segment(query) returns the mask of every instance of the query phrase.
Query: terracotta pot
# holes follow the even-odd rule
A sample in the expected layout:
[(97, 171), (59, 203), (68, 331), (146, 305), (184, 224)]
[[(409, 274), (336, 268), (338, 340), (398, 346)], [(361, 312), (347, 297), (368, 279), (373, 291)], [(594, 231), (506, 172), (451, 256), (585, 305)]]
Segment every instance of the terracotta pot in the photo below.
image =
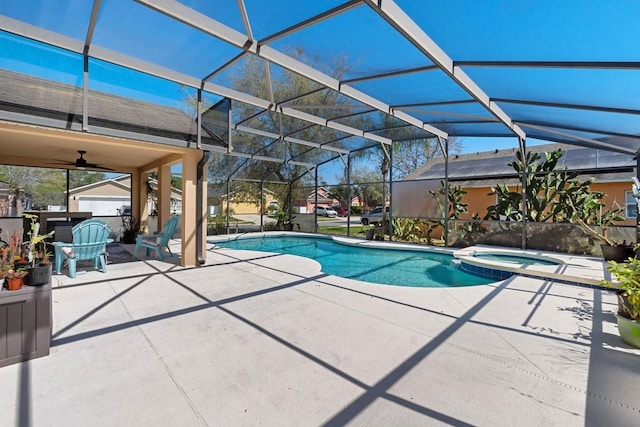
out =
[(23, 277), (14, 277), (12, 278), (6, 278), (7, 286), (7, 287), (9, 291), (13, 291), (21, 289), (23, 285)]

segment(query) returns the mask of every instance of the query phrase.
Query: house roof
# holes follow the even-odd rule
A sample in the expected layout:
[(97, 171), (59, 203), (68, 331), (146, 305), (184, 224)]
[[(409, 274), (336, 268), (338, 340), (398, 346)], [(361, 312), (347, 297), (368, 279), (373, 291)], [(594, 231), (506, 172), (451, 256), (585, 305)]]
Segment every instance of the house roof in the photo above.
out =
[[(581, 172), (589, 176), (594, 175), (612, 180), (628, 180), (636, 165), (635, 156), (599, 149), (580, 147), (564, 144), (545, 144), (526, 148), (531, 152), (543, 153), (561, 149), (563, 154), (556, 167)], [(515, 172), (508, 164), (516, 160), (517, 149), (497, 150), (450, 156), (447, 168), (449, 179), (456, 180), (478, 181), (483, 179), (504, 178), (512, 177), (517, 179)], [(445, 158), (439, 157), (431, 160), (405, 178), (405, 180), (430, 179), (443, 179), (445, 175)]]
[[(126, 174), (88, 184), (83, 186), (77, 187), (70, 189), (69, 193), (72, 194), (85, 191), (93, 188), (97, 188), (109, 184), (125, 189), (128, 191), (131, 189), (131, 175)], [(172, 186), (171, 189), (172, 195), (181, 197), (182, 193), (181, 189)], [(158, 181), (150, 176), (149, 181), (152, 187), (157, 188), (158, 186)]]
[[(179, 109), (94, 90), (89, 90), (89, 125), (130, 132), (139, 135), (153, 135), (181, 141), (196, 142), (197, 123)], [(0, 69), (0, 109), (13, 112), (30, 114), (43, 117), (63, 119), (71, 123), (82, 124), (83, 106), (83, 88)], [(209, 139), (204, 135), (205, 143), (214, 144), (213, 140)]]
[(72, 194), (85, 191), (89, 189), (100, 187), (109, 184), (128, 190), (130, 190), (131, 186), (131, 179), (129, 175), (120, 175), (120, 176), (103, 180), (98, 181), (88, 184), (70, 189), (68, 194)]

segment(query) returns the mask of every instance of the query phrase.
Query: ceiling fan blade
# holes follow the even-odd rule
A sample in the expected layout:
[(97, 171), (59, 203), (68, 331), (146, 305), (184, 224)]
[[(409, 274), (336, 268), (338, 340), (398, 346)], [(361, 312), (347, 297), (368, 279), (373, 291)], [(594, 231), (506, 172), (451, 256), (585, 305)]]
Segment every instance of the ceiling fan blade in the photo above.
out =
[(89, 163), (83, 168), (88, 169), (95, 169), (103, 171), (114, 171), (114, 169), (107, 167), (95, 164), (91, 164)]
[(75, 165), (75, 162), (73, 162), (57, 159), (53, 159), (53, 161), (47, 162), (48, 164), (67, 165)]

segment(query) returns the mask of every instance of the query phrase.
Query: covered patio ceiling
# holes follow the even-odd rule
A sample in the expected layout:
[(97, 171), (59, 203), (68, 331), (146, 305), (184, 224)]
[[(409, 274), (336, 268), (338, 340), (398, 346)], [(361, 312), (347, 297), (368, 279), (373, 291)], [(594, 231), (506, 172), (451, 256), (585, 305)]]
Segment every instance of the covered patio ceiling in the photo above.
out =
[(47, 129), (26, 125), (12, 125), (0, 122), (0, 142), (2, 146), (2, 164), (35, 166), (51, 168), (75, 168), (64, 162), (74, 162), (79, 156), (78, 150), (87, 151), (83, 156), (88, 163), (95, 164), (121, 172), (132, 172), (136, 170), (146, 171), (151, 170), (162, 164), (178, 162), (180, 158), (175, 155), (185, 149), (146, 143), (131, 144), (122, 139), (95, 135), (90, 135), (58, 129)]
[[(232, 112), (229, 147), (198, 138), (197, 147), (245, 158), (312, 167), (368, 146), (437, 137), (487, 137), (548, 140), (636, 154), (640, 149), (640, 82), (639, 33), (634, 30), (640, 17), (640, 6), (633, 0), (610, 2), (495, 2), (383, 0), (317, 0), (312, 2), (243, 0), (136, 0), (60, 1), (53, 9), (50, 2), (39, 0), (0, 3), (0, 68), (86, 87), (95, 81), (93, 90), (110, 91), (117, 95), (155, 99), (168, 106), (167, 85), (143, 83), (123, 74), (103, 72), (108, 65), (153, 76), (200, 95), (212, 104), (226, 98), (243, 107)], [(269, 90), (263, 93), (243, 89), (236, 79), (256, 57), (263, 67)], [(277, 81), (287, 73), (304, 82), (299, 92), (287, 91), (287, 98), (278, 98)], [(55, 49), (61, 60), (50, 61), (50, 52), (37, 56), (22, 55), (20, 47), (34, 42), (42, 50)], [(255, 135), (260, 144), (233, 144), (234, 134)], [(331, 129), (330, 135), (304, 139), (312, 128)], [(95, 163), (110, 163), (109, 153), (96, 151)], [(346, 65), (337, 76), (335, 64), (343, 60)], [(184, 109), (184, 99), (173, 99), (175, 107)], [(317, 103), (317, 93), (332, 103)]]

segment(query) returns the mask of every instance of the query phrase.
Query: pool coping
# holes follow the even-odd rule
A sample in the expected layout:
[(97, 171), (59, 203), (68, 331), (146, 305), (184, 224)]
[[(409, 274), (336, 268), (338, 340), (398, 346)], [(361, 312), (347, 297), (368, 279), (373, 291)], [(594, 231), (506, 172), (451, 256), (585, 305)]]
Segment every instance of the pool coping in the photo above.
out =
[[(522, 250), (517, 248), (485, 245), (476, 245), (463, 248), (447, 248), (435, 246), (427, 246), (401, 242), (366, 240), (358, 237), (336, 236), (300, 232), (270, 231), (228, 235), (208, 236), (206, 241), (215, 245), (216, 241), (224, 242), (246, 238), (256, 238), (268, 236), (286, 236), (309, 237), (330, 239), (342, 244), (359, 247), (382, 248), (401, 250), (422, 251), (452, 255), (455, 261), (462, 263), (467, 267), (465, 271), (500, 281), (516, 274), (521, 276), (581, 286), (607, 289), (600, 284), (605, 278), (610, 281), (611, 277), (606, 268), (608, 264), (600, 257), (569, 254), (537, 250)], [(553, 260), (558, 265), (526, 264), (520, 264), (512, 262), (501, 262), (494, 259), (489, 260), (473, 256), (479, 253), (502, 254), (521, 256), (536, 259)]]

